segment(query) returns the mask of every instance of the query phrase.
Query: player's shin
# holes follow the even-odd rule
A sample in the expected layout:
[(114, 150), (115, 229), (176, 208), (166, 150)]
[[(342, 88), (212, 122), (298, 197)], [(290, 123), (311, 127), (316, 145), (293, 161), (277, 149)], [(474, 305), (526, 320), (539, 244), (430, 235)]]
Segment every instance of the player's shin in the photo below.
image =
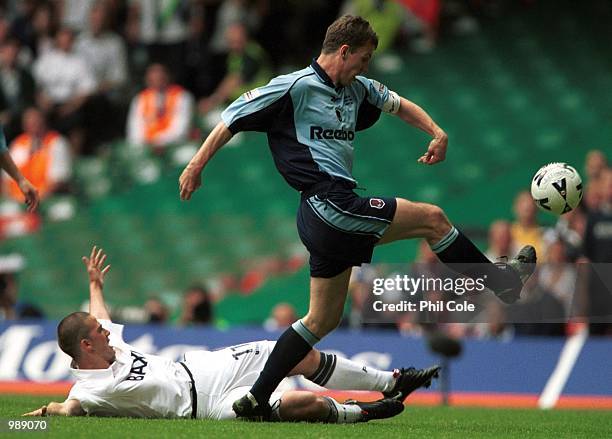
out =
[(381, 371), (374, 368), (365, 366), (344, 358), (331, 354), (321, 352), (319, 366), (315, 372), (306, 378), (311, 381), (319, 385), (330, 389), (343, 390), (368, 390), (384, 392), (392, 389), (396, 382), (396, 378), (393, 372), (385, 371)]
[(250, 392), (259, 404), (264, 404), (269, 400), (270, 396), (279, 384), (300, 361), (304, 359), (313, 346), (319, 339), (306, 328), (300, 320), (298, 320), (282, 334), (278, 340), (259, 377), (253, 386)]
[(329, 397), (323, 396), (317, 396), (309, 392), (299, 391), (291, 391), (285, 393), (281, 399), (277, 401), (271, 408), (271, 421), (292, 422), (339, 423), (356, 423), (364, 420), (362, 408), (354, 404), (341, 404)]

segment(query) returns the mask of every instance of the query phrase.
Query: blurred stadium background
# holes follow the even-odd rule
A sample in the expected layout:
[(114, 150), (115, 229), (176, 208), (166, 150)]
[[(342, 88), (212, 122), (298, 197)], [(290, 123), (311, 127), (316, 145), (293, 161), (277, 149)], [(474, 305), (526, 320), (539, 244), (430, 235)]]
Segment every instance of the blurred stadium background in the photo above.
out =
[[(270, 75), (303, 67), (317, 54), (326, 26), (347, 6), (371, 19), (383, 43), (368, 74), (425, 108), (450, 136), (449, 152), (445, 163), (431, 168), (417, 166), (416, 159), (427, 145), (427, 136), (387, 116), (357, 138), (354, 174), (369, 194), (394, 195), (441, 205), (451, 219), (486, 248), (491, 223), (506, 221), (515, 242), (526, 234), (539, 240), (543, 249), (560, 241), (566, 268), (584, 256), (583, 241), (591, 216), (607, 206), (604, 183), (612, 148), (612, 55), (612, 1), (529, 0), (275, 1), (187, 0), (161, 3), (161, 10), (152, 10), (149, 0), (65, 1), (0, 1), (0, 47), (19, 46), (19, 68), (31, 74), (36, 90), (15, 109), (15, 92), (3, 77), (0, 116), (11, 141), (20, 133), (19, 119), (25, 108), (36, 105), (70, 144), (69, 176), (46, 196), (38, 213), (28, 215), (6, 194), (0, 207), (0, 266), (2, 293), (0, 324), (0, 391), (11, 392), (45, 391), (27, 381), (60, 382), (49, 391), (66, 390), (67, 362), (53, 347), (56, 320), (84, 305), (88, 286), (80, 257), (89, 253), (92, 243), (104, 247), (112, 267), (105, 289), (115, 319), (131, 324), (126, 337), (142, 347), (176, 357), (187, 345), (213, 347), (259, 338), (277, 338), (276, 330), (307, 311), (308, 260), (295, 231), (296, 194), (284, 183), (273, 166), (264, 135), (251, 133), (238, 136), (206, 168), (203, 187), (189, 204), (179, 201), (177, 180), (182, 169), (218, 117), (218, 110), (230, 96)], [(519, 330), (502, 321), (500, 327), (476, 331), (466, 325), (435, 328), (464, 344), (464, 351), (450, 375), (456, 403), (502, 406), (555, 406), (612, 409), (612, 376), (607, 366), (612, 345), (610, 325), (589, 326), (588, 319), (578, 319), (553, 330)], [(68, 124), (60, 109), (65, 102), (44, 106), (44, 77), (35, 67), (55, 44), (52, 33), (69, 25), (77, 39), (73, 54), (90, 67), (82, 40), (90, 36), (89, 14), (101, 5), (125, 57), (125, 73), (107, 88), (102, 87), (101, 71), (91, 73), (98, 83), (86, 90), (86, 104)], [(386, 368), (437, 361), (427, 347), (431, 329), (389, 325), (373, 328), (363, 324), (360, 293), (354, 292), (347, 306), (345, 326), (320, 345)], [(145, 70), (154, 61), (166, 64), (172, 79), (189, 93), (193, 102), (186, 134), (174, 142), (135, 145), (126, 133), (130, 102), (145, 86)], [(534, 171), (551, 160), (568, 162), (580, 170), (587, 187), (582, 209), (560, 224), (540, 213), (531, 224), (523, 225), (513, 206), (518, 193), (528, 188)], [(409, 264), (418, 258), (418, 242), (405, 242), (377, 248), (374, 263)], [(227, 31), (237, 19), (250, 31), (249, 43), (237, 51), (228, 46)], [(601, 263), (611, 263), (610, 236), (597, 242)], [(226, 96), (217, 87), (227, 78), (240, 80)], [(438, 403), (437, 393), (424, 393), (417, 402)], [(358, 275), (352, 288), (364, 292)], [(147, 18), (157, 25), (149, 36)], [(175, 33), (163, 31), (165, 25), (176, 28)]]

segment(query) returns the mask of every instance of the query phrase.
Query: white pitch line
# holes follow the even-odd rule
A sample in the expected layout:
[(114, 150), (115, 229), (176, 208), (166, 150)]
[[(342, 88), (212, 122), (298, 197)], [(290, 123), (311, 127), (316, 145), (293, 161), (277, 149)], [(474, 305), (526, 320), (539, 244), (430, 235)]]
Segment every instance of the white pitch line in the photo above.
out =
[(585, 327), (574, 335), (568, 338), (562, 350), (555, 368), (547, 382), (538, 401), (538, 406), (542, 409), (548, 409), (553, 408), (556, 404), (585, 343), (588, 338), (588, 328)]

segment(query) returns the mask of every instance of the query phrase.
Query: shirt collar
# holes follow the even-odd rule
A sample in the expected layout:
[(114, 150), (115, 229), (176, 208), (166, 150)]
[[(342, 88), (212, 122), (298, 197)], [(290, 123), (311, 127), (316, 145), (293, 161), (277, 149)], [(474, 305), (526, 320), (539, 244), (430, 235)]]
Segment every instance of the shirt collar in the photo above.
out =
[(121, 370), (127, 363), (126, 353), (121, 349), (114, 347), (116, 354), (115, 360), (108, 368), (102, 369), (80, 369), (73, 367), (73, 364), (70, 365), (70, 373), (74, 376), (77, 381), (98, 380), (114, 379), (116, 376), (120, 375)]
[(113, 379), (114, 375), (111, 367), (104, 369), (78, 369), (70, 368), (70, 371), (77, 381), (103, 380), (109, 379)]
[(336, 90), (339, 90), (343, 88), (342, 86), (336, 87), (334, 83), (327, 73), (325, 71), (318, 63), (315, 58), (313, 58), (311, 64), (311, 66), (315, 72), (325, 84), (332, 88)]

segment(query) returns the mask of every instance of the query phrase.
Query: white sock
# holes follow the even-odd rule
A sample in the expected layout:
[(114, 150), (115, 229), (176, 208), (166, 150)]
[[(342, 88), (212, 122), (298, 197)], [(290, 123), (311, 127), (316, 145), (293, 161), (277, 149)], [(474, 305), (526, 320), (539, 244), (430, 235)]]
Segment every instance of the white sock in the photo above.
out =
[(330, 408), (330, 414), (325, 422), (332, 423), (354, 423), (359, 422), (362, 418), (361, 408), (358, 405), (354, 404), (349, 405), (345, 404), (341, 404), (329, 397), (324, 397), (329, 404)]
[(333, 354), (328, 354), (321, 351), (321, 359), (320, 364), (316, 372), (307, 379), (319, 385), (330, 389), (345, 390), (368, 390), (384, 392), (392, 389), (395, 385), (397, 376), (395, 372), (381, 371), (371, 367), (364, 366), (347, 359), (339, 357)]

